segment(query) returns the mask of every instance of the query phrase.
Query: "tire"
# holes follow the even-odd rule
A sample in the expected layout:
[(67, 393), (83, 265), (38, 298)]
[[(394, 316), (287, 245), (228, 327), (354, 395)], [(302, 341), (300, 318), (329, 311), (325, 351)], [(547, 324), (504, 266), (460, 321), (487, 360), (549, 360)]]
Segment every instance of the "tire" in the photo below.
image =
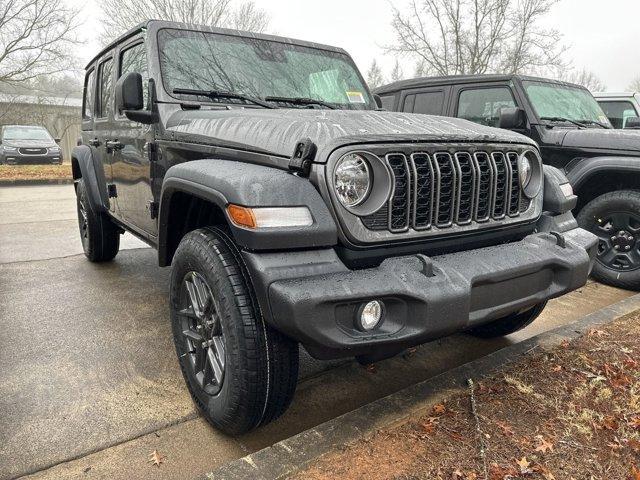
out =
[(77, 205), (79, 228), (84, 254), (91, 262), (104, 262), (112, 260), (117, 254), (119, 250), (120, 234), (120, 230), (110, 220), (105, 214), (93, 212), (88, 201), (88, 195), (84, 181), (81, 177), (77, 183), (76, 189)]
[(505, 336), (516, 332), (528, 326), (541, 314), (547, 303), (545, 301), (534, 306), (523, 312), (517, 312), (504, 317), (487, 324), (475, 327), (469, 331), (470, 334), (477, 337), (489, 339)]
[(289, 407), (296, 388), (298, 372), (298, 344), (264, 323), (252, 285), (238, 250), (230, 236), (221, 229), (210, 227), (193, 231), (184, 236), (174, 255), (170, 284), (170, 307), (175, 346), (181, 370), (192, 398), (206, 419), (219, 430), (232, 435), (239, 435), (278, 418)]
[(631, 290), (640, 290), (640, 191), (632, 190), (621, 190), (604, 194), (595, 198), (582, 208), (577, 217), (578, 222), (581, 227), (593, 233), (599, 237), (598, 252), (591, 276), (599, 281), (613, 286)]

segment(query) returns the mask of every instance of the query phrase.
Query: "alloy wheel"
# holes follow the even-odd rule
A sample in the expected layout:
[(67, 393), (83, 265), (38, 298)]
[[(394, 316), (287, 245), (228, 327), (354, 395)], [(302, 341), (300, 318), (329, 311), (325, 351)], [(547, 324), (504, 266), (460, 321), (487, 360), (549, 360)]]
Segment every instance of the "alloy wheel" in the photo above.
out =
[(185, 276), (181, 284), (180, 307), (178, 314), (181, 319), (181, 323), (184, 349), (181, 357), (187, 357), (191, 375), (202, 390), (211, 395), (217, 394), (220, 390), (224, 380), (226, 359), (225, 358), (225, 345), (218, 304), (212, 293), (211, 289), (202, 275), (191, 270)]

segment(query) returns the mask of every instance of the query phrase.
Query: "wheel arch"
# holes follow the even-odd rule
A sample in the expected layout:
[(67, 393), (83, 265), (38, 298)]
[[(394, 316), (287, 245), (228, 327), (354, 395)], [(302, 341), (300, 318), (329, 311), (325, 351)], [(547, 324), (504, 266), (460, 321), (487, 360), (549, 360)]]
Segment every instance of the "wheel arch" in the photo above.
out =
[(611, 157), (607, 156), (582, 159), (575, 163), (572, 168), (568, 168), (566, 174), (578, 198), (576, 211), (580, 211), (588, 202), (603, 194), (618, 190), (640, 190), (640, 157)]
[[(213, 225), (223, 225), (229, 228), (234, 239), (240, 247), (252, 250), (267, 250), (311, 248), (336, 245), (337, 241), (337, 227), (322, 197), (309, 181), (280, 169), (235, 161), (210, 159), (185, 162), (171, 167), (165, 175), (160, 198), (158, 226), (158, 260), (161, 267), (170, 265), (177, 246), (184, 235), (193, 229)], [(305, 227), (275, 228), (260, 230), (249, 230), (235, 226), (227, 217), (226, 208), (230, 203), (248, 207), (291, 207), (308, 206), (314, 220), (313, 226)]]
[(90, 147), (85, 145), (75, 146), (72, 152), (71, 159), (73, 179), (76, 181), (82, 178), (86, 186), (90, 207), (95, 212), (109, 211), (109, 202), (103, 168), (94, 155)]

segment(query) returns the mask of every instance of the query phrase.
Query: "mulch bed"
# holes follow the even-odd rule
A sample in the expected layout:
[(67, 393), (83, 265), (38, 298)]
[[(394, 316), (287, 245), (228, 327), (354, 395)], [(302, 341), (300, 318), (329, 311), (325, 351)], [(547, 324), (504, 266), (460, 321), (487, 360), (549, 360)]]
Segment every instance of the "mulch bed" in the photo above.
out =
[(368, 438), (323, 457), (295, 477), (300, 480), (357, 479), (375, 480), (380, 479), (409, 480), (427, 479), (468, 480), (542, 479), (549, 480), (640, 480), (640, 311), (570, 342), (566, 342), (551, 350), (534, 349), (521, 360), (491, 378), (474, 383), (463, 393), (435, 406), (425, 415), (402, 424), (380, 430)]
[(20, 181), (18, 182), (33, 181), (60, 180), (71, 180), (72, 176), (71, 165), (67, 164), (61, 165), (0, 165), (0, 181)]

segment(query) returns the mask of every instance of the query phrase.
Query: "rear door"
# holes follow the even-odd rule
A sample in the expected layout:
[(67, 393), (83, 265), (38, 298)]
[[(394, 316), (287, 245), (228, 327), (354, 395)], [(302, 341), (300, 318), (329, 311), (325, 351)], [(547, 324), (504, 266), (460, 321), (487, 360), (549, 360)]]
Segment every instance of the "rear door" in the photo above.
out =
[(113, 178), (112, 169), (113, 157), (106, 147), (106, 142), (113, 136), (114, 120), (113, 114), (114, 96), (114, 52), (111, 51), (100, 59), (97, 65), (96, 94), (96, 99), (93, 123), (93, 134), (87, 141), (102, 164), (109, 197), (110, 211), (115, 217), (121, 217), (113, 188)]
[[(114, 147), (112, 151), (113, 162), (112, 166), (113, 178), (118, 194), (118, 204), (122, 215), (131, 227), (143, 234), (155, 236), (157, 228), (155, 219), (151, 217), (151, 211), (153, 199), (152, 188), (152, 172), (148, 148), (153, 139), (153, 126), (128, 120), (122, 112), (117, 111), (113, 113), (115, 126), (112, 136), (109, 140)], [(142, 37), (137, 37), (120, 46), (117, 57), (117, 78), (132, 71), (142, 74), (145, 96), (145, 106), (148, 101), (147, 95), (148, 73), (146, 48)]]

